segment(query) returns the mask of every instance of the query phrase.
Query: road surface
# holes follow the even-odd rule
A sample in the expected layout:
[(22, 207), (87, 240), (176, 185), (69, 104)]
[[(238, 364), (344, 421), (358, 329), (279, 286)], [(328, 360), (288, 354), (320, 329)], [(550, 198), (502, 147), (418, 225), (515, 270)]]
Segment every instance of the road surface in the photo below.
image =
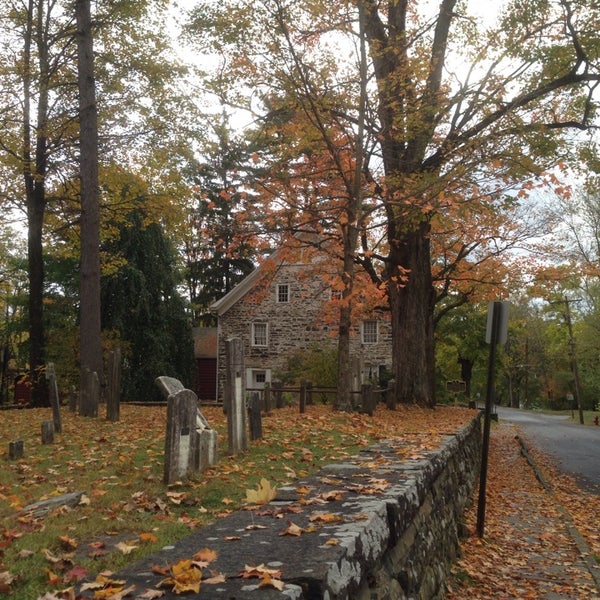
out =
[(496, 407), (500, 419), (515, 423), (521, 428), (524, 440), (528, 440), (541, 450), (555, 459), (557, 466), (567, 473), (574, 475), (580, 485), (587, 490), (600, 495), (600, 427), (594, 426), (584, 426), (570, 422), (567, 416), (561, 415), (554, 415), (503, 407)]

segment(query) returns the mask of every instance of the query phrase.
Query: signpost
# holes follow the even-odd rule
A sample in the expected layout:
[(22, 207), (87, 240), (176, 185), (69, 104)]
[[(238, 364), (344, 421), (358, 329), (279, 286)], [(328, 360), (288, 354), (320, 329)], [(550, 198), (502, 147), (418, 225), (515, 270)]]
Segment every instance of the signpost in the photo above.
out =
[(488, 315), (486, 341), (490, 346), (487, 387), (485, 408), (480, 477), (479, 497), (477, 519), (477, 530), (479, 537), (483, 538), (486, 504), (487, 465), (488, 461), (491, 415), (494, 402), (494, 384), (496, 353), (496, 347), (498, 343), (504, 344), (506, 342), (508, 325), (508, 302), (491, 302), (488, 308)]

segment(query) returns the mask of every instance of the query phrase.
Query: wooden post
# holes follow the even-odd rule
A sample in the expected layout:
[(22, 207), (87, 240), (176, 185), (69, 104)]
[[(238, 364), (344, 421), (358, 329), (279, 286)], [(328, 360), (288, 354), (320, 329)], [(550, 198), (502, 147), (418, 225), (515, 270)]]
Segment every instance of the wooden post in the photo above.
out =
[(309, 380), (305, 381), (307, 393), (306, 400), (306, 405), (310, 405), (309, 406), (314, 404), (313, 397), (313, 383)]
[(43, 422), (42, 423), (41, 428), (41, 432), (42, 444), (50, 444), (54, 442), (54, 425), (53, 421), (48, 420)]
[(62, 426), (60, 410), (60, 404), (54, 364), (52, 363), (48, 363), (46, 369), (46, 377), (48, 389), (48, 396), (52, 408), (53, 418), (54, 432), (58, 434), (62, 433)]
[(24, 454), (24, 443), (22, 439), (9, 442), (9, 459), (16, 460), (22, 458)]
[(226, 367), (227, 371), (225, 397), (224, 403), (226, 408), (228, 429), (229, 454), (235, 454), (245, 451), (247, 447), (245, 394), (243, 341), (237, 337), (226, 341)]
[(306, 409), (307, 395), (308, 394), (307, 381), (303, 380), (301, 383), (300, 390), (299, 410), (300, 414), (305, 413)]
[(250, 440), (262, 439), (262, 428), (261, 405), (260, 397), (257, 392), (253, 392), (248, 403), (248, 408), (250, 432)]
[(106, 415), (108, 420), (112, 422), (118, 422), (120, 419), (120, 400), (121, 378), (121, 349), (117, 348), (109, 353), (108, 364), (108, 368), (107, 411)]

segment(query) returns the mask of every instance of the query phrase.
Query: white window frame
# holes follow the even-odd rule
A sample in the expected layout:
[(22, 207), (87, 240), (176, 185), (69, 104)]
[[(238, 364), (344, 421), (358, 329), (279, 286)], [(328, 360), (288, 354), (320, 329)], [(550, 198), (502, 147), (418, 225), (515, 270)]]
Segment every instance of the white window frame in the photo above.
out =
[[(268, 347), (269, 341), (269, 329), (268, 322), (261, 321), (252, 322), (251, 329), (251, 346), (256, 347)], [(257, 335), (257, 326), (263, 327), (264, 325), (264, 343), (257, 343), (258, 336)], [(263, 336), (261, 336), (259, 342), (262, 342)]]
[[(374, 344), (378, 343), (379, 333), (379, 322), (376, 320), (366, 320), (361, 323), (361, 339), (363, 344)], [(371, 326), (375, 326), (372, 329)]]
[(276, 289), (276, 303), (289, 303), (290, 299), (291, 292), (289, 284), (277, 284)]

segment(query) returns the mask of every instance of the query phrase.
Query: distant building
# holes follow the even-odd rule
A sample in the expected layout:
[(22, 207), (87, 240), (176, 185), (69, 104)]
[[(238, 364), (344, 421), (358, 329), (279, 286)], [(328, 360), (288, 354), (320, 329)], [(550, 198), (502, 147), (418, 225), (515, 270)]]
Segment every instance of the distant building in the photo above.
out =
[[(210, 310), (218, 316), (217, 395), (222, 400), (225, 378), (225, 352), (227, 340), (236, 336), (243, 341), (246, 388), (261, 388), (288, 370), (289, 360), (303, 350), (310, 350), (321, 344), (337, 345), (337, 317), (339, 308), (336, 302), (336, 293), (327, 282), (333, 280), (326, 270), (331, 261), (321, 256), (292, 261), (283, 259), (281, 253), (275, 253), (273, 258), (250, 274), (227, 294), (212, 305)], [(391, 325), (382, 311), (376, 311), (355, 322), (352, 338), (351, 351), (353, 361), (360, 370), (362, 380), (377, 380), (383, 369), (391, 370)]]

